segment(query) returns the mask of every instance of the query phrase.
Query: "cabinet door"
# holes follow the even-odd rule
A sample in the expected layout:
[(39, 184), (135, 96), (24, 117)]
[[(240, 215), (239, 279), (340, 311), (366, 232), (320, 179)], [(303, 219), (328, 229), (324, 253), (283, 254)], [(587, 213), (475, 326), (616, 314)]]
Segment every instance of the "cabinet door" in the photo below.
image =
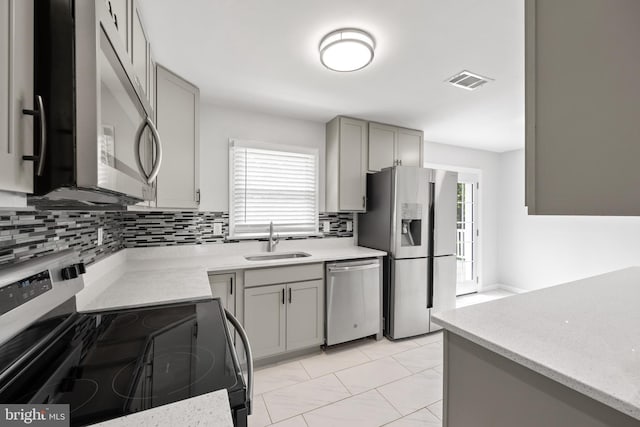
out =
[(199, 89), (161, 66), (157, 66), (156, 75), (157, 79), (156, 108), (157, 124), (163, 147), (163, 162), (158, 176), (157, 201), (157, 206), (164, 208), (197, 208), (199, 201), (198, 191), (199, 177)]
[(36, 110), (33, 88), (34, 7), (33, 0), (0, 0), (0, 54), (2, 58), (0, 62), (0, 190), (28, 193), (33, 193), (33, 161), (23, 161), (23, 155), (32, 155), (34, 148), (34, 121), (38, 121), (40, 117), (23, 114), (22, 109)]
[(367, 122), (348, 118), (340, 118), (339, 167), (339, 209), (342, 211), (364, 211), (366, 204), (366, 157), (368, 138), (368, 129)]
[(423, 132), (419, 131), (400, 128), (398, 131), (398, 135), (396, 153), (396, 158), (399, 165), (420, 167), (422, 166)]
[(142, 17), (138, 5), (139, 1), (134, 1), (132, 8), (132, 45), (131, 55), (135, 76), (136, 82), (145, 94), (147, 94), (147, 80), (148, 46), (148, 42), (142, 22)]
[(105, 4), (114, 22), (127, 53), (130, 53), (131, 48), (130, 44), (131, 40), (131, 28), (130, 24), (131, 20), (131, 9), (129, 0), (105, 0)]
[[(156, 100), (156, 64), (152, 54), (150, 44), (148, 50), (148, 85), (149, 89), (148, 92), (148, 96), (149, 102), (154, 112), (154, 116), (157, 109), (155, 104)], [(156, 120), (156, 117), (153, 118)]]
[(395, 159), (395, 149), (397, 137), (397, 128), (392, 126), (376, 123), (369, 123), (368, 154), (368, 170), (371, 172), (377, 172), (384, 168), (393, 166)]
[(322, 279), (313, 281), (292, 283), (287, 286), (287, 327), (286, 331), (287, 341), (286, 350), (290, 351), (323, 344), (324, 340), (324, 288)]
[(552, 215), (640, 215), (640, 199), (637, 195), (640, 178), (638, 163), (640, 156), (640, 89), (637, 81), (640, 74), (640, 57), (637, 46), (640, 39), (640, 2), (631, 0), (615, 2), (615, 8), (611, 3), (597, 0), (526, 0), (525, 5), (525, 116), (526, 202), (529, 214)]
[(223, 308), (227, 310), (234, 315), (236, 314), (235, 305), (235, 274), (232, 273), (228, 274), (215, 274), (209, 276), (209, 281), (211, 288), (212, 294), (214, 298), (220, 298)]
[(244, 326), (249, 338), (255, 359), (285, 352), (286, 346), (286, 325), (285, 284), (268, 286), (245, 289), (244, 320)]

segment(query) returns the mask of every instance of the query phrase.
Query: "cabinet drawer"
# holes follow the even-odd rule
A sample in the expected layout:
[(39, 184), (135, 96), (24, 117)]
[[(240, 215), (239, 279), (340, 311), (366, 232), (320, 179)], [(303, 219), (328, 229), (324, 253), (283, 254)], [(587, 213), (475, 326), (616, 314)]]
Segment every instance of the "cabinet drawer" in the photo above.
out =
[(245, 287), (250, 287), (273, 284), (287, 283), (304, 281), (308, 281), (316, 279), (322, 279), (324, 270), (322, 262), (315, 264), (311, 264), (276, 267), (253, 269), (245, 271)]

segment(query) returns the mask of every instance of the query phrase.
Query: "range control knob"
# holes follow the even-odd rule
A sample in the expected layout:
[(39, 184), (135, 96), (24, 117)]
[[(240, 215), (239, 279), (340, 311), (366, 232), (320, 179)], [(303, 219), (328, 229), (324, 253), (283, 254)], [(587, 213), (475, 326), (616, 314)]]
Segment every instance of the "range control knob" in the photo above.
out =
[(86, 269), (85, 264), (81, 262), (82, 263), (75, 264), (75, 266), (77, 270), (78, 274), (80, 274), (81, 275), (86, 273)]
[(66, 267), (61, 270), (61, 274), (63, 279), (66, 280), (74, 279), (78, 277), (78, 271), (76, 265), (71, 265), (73, 266)]

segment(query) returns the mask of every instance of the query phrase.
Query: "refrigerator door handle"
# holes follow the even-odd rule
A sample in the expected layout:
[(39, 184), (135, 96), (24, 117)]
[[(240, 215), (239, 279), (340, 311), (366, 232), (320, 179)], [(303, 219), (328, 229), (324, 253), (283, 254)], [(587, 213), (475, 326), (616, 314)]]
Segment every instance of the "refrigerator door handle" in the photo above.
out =
[(427, 303), (426, 308), (433, 308), (434, 286), (434, 260), (433, 256), (428, 258), (427, 292)]

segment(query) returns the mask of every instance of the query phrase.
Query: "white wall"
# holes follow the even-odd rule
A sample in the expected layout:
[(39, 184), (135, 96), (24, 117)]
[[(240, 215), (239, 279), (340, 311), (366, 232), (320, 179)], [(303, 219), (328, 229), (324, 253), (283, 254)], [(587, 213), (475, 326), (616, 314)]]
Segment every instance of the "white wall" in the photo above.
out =
[(319, 149), (319, 168), (319, 206), (320, 212), (324, 211), (325, 127), (324, 123), (314, 122), (260, 113), (239, 110), (202, 103), (200, 121), (201, 125), (200, 142), (200, 175), (201, 198), (200, 211), (228, 211), (228, 166), (229, 158), (228, 154), (229, 138), (247, 139), (274, 143), (313, 147)]
[(524, 204), (524, 149), (505, 153), (500, 156), (501, 175), (499, 188), (500, 192), (498, 216), (499, 278), (501, 283), (523, 289), (535, 289), (595, 275), (614, 270), (640, 264), (640, 217), (528, 216)]
[(478, 173), (480, 181), (479, 246), (479, 269), (480, 289), (485, 288), (498, 283), (499, 276), (498, 271), (497, 235), (498, 231), (497, 215), (500, 153), (453, 146), (431, 142), (425, 142), (424, 155), (425, 165), (429, 167), (437, 167), (460, 171), (466, 171)]

